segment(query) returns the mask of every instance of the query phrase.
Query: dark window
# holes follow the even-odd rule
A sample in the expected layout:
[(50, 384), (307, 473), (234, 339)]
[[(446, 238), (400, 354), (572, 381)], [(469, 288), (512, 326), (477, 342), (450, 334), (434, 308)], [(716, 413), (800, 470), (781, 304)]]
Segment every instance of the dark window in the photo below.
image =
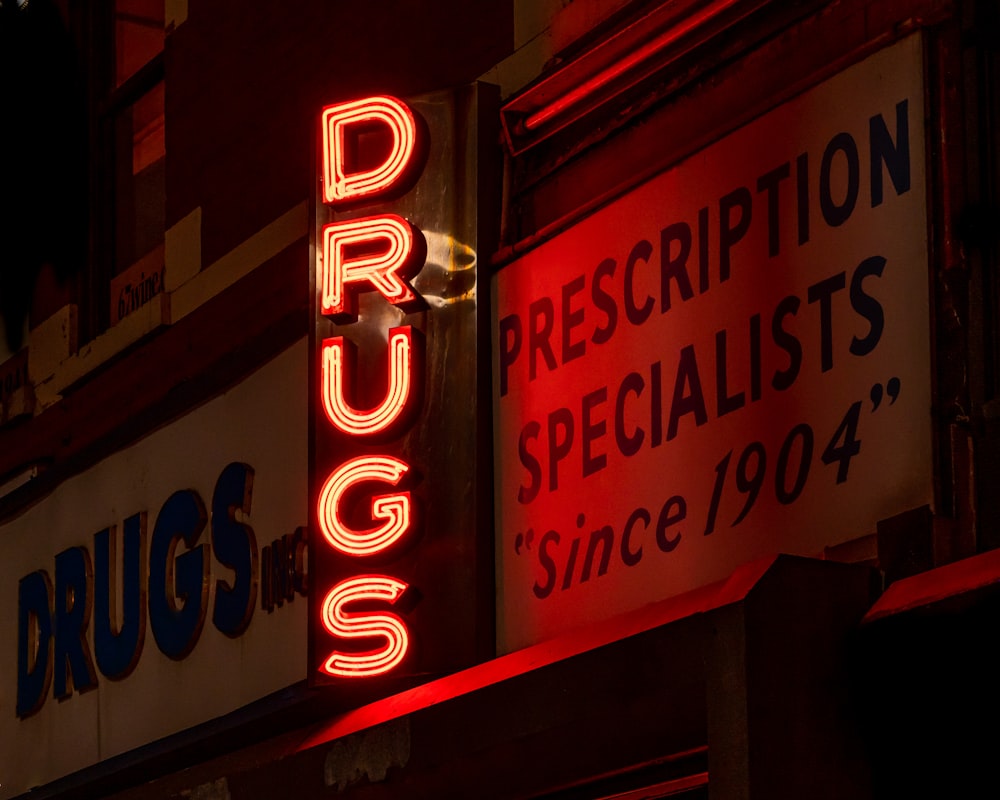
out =
[(92, 240), (90, 272), (81, 303), (81, 341), (92, 339), (135, 308), (132, 304), (119, 304), (123, 285), (139, 283), (141, 276), (163, 271), (165, 218), (165, 91), (163, 53), (165, 41), (163, 0), (91, 0), (88, 16), (92, 121)]
[(117, 112), (114, 117), (115, 183), (115, 247), (114, 274), (119, 274), (162, 245), (165, 220), (165, 188), (164, 83), (160, 80), (135, 101)]
[[(22, 346), (30, 312), (35, 324), (70, 299), (61, 292), (86, 261), (87, 204), (86, 187), (87, 115), (77, 42), (71, 37), (66, 0), (0, 0), (0, 213), (0, 355)], [(57, 297), (34, 298), (37, 283), (58, 288)]]

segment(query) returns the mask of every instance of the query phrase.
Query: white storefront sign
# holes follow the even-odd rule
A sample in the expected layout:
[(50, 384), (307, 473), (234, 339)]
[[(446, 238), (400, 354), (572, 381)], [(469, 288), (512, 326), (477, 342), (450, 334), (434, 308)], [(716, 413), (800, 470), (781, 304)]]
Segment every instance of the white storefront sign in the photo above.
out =
[(932, 501), (928, 268), (921, 41), (916, 35), (874, 55), (786, 103), (635, 189), (499, 271), (495, 288), (496, 483), (499, 646), (503, 652), (722, 578), (743, 562), (771, 552), (822, 555), (824, 548), (874, 532), (877, 520)]
[(273, 359), (232, 389), (60, 485), (52, 493), (0, 527), (0, 584), (5, 612), (0, 621), (0, 798), (12, 797), (86, 767), (235, 710), (306, 678), (306, 619), (304, 527), (307, 521), (306, 346), (304, 340)]

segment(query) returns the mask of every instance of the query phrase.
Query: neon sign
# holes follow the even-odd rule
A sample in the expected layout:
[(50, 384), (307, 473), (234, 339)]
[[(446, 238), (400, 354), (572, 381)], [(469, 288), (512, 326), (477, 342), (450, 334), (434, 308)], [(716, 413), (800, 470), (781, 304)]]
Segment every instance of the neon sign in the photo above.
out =
[(388, 577), (376, 575), (363, 575), (340, 583), (328, 593), (324, 602), (323, 617), (324, 625), (332, 635), (344, 638), (366, 638), (377, 636), (385, 639), (384, 647), (357, 654), (333, 651), (322, 668), (331, 675), (345, 677), (367, 677), (385, 673), (397, 666), (404, 658), (409, 646), (409, 635), (405, 623), (395, 614), (352, 614), (343, 610), (348, 603), (376, 600), (394, 604), (408, 587), (406, 583)]
[(411, 502), (409, 491), (372, 497), (371, 510), (372, 518), (385, 520), (384, 525), (361, 531), (352, 530), (341, 519), (340, 512), (347, 490), (364, 481), (382, 481), (396, 486), (410, 468), (402, 461), (392, 457), (369, 456), (351, 460), (332, 473), (324, 485), (320, 497), (318, 511), (321, 531), (327, 543), (341, 553), (351, 556), (364, 556), (377, 554), (389, 548), (411, 528)]
[(354, 375), (355, 347), (343, 337), (332, 337), (324, 340), (322, 348), (321, 385), (323, 407), (329, 422), (340, 431), (357, 436), (372, 435), (386, 431), (406, 419), (406, 411), (414, 405), (415, 390), (418, 353), (421, 341), (410, 326), (389, 329), (388, 341), (389, 361), (387, 392), (382, 402), (366, 410), (357, 410), (344, 399), (349, 375)]
[[(322, 313), (334, 319), (345, 318), (349, 321), (356, 320), (355, 297), (346, 293), (348, 285), (368, 283), (382, 294), (388, 302), (408, 310), (420, 302), (407, 279), (422, 266), (425, 249), (419, 231), (395, 214), (329, 224), (323, 228), (323, 258), (320, 265), (320, 284), (322, 288)], [(351, 258), (351, 249), (361, 253)], [(370, 252), (373, 244), (377, 248), (374, 253)]]
[[(329, 473), (320, 490), (316, 510), (321, 538), (316, 542), (357, 563), (359, 573), (325, 589), (321, 610), (321, 624), (332, 639), (320, 659), (319, 671), (337, 678), (366, 678), (387, 673), (405, 661), (411, 641), (407, 623), (399, 614), (375, 609), (395, 606), (410, 587), (406, 581), (369, 570), (369, 561), (399, 544), (414, 528), (412, 497), (406, 490), (371, 495), (369, 513), (375, 526), (356, 528), (348, 520), (361, 504), (356, 498), (375, 485), (397, 486), (411, 470), (405, 459), (372, 453), (369, 444), (362, 444), (362, 454), (348, 459)], [(399, 216), (387, 213), (323, 225), (316, 279), (318, 314), (340, 324), (352, 325), (358, 322), (358, 294), (376, 291), (388, 303), (407, 312), (421, 307), (424, 301), (409, 282), (423, 266), (427, 246), (419, 230)], [(322, 148), (323, 202), (336, 206), (376, 200), (398, 191), (416, 163), (418, 132), (414, 114), (404, 103), (391, 97), (375, 97), (326, 107), (322, 114)], [(357, 349), (342, 335), (321, 340), (318, 392), (327, 425), (354, 444), (401, 431), (420, 402), (422, 339), (410, 324), (387, 330), (388, 372), (384, 397), (372, 406), (359, 408), (353, 396), (357, 382)], [(374, 129), (390, 144), (376, 164), (363, 163), (356, 146), (362, 133)], [(367, 649), (349, 649), (350, 643), (375, 644)]]
[[(393, 97), (377, 96), (327, 107), (322, 113), (324, 201), (330, 205), (362, 199), (372, 199), (395, 189), (408, 170), (414, 166), (417, 137), (417, 127), (413, 113), (405, 104)], [(392, 144), (386, 157), (381, 163), (368, 169), (351, 170), (347, 168), (354, 154), (351, 147), (352, 134), (365, 125), (382, 125), (390, 132)]]
[(316, 113), (313, 221), (309, 266), (311, 318), (309, 345), (309, 542), (308, 681), (344, 709), (488, 659), (496, 653), (492, 484), (492, 406), (489, 284), (480, 253), (494, 253), (498, 232), (502, 153), (498, 145), (499, 90), (478, 84), (398, 99), (381, 95), (334, 104)]

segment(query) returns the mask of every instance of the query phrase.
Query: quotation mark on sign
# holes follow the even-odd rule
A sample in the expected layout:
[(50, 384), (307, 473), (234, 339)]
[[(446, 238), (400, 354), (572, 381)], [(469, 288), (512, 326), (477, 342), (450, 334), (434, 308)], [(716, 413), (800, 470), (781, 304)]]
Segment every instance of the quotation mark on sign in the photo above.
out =
[(522, 545), (525, 550), (530, 550), (534, 537), (534, 532), (533, 528), (529, 528), (525, 533), (518, 533), (515, 538), (514, 550), (517, 555), (521, 554)]
[(882, 401), (884, 394), (889, 396), (891, 405), (895, 402), (898, 397), (900, 390), (900, 378), (894, 377), (887, 382), (884, 391), (881, 383), (876, 383), (871, 390), (870, 397), (873, 405), (872, 412), (877, 410)]

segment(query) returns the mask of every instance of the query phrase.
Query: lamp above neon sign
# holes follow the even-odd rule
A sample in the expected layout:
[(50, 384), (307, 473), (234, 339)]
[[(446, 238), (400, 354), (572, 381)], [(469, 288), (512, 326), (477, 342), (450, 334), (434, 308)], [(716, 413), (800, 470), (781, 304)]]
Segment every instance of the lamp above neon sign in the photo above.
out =
[[(376, 453), (363, 443), (361, 454), (346, 460), (325, 478), (318, 496), (316, 514), (321, 537), (316, 543), (358, 563), (358, 574), (326, 588), (321, 607), (322, 625), (330, 637), (318, 669), (335, 678), (364, 678), (388, 673), (404, 661), (411, 646), (409, 626), (399, 614), (375, 609), (395, 606), (410, 587), (406, 581), (368, 569), (371, 559), (403, 544), (416, 527), (412, 496), (406, 489), (372, 495), (369, 511), (374, 526), (360, 529), (348, 523), (353, 497), (374, 484), (396, 488), (411, 469), (404, 459)], [(343, 326), (358, 322), (358, 294), (377, 291), (387, 302), (405, 311), (419, 309), (424, 301), (410, 282), (423, 265), (427, 247), (419, 230), (401, 217), (389, 213), (329, 223), (322, 228), (317, 277), (317, 313)], [(322, 148), (323, 202), (334, 207), (372, 201), (398, 193), (419, 165), (419, 133), (413, 112), (398, 99), (381, 96), (329, 106), (322, 112)], [(353, 395), (357, 380), (355, 347), (342, 335), (321, 340), (318, 394), (327, 424), (354, 444), (368, 442), (403, 431), (420, 404), (423, 338), (411, 325), (403, 325), (387, 330), (388, 370), (384, 399), (360, 409)], [(379, 163), (360, 166), (355, 148), (361, 132), (376, 128), (390, 143)], [(357, 641), (375, 645), (361, 650), (344, 646)]]

